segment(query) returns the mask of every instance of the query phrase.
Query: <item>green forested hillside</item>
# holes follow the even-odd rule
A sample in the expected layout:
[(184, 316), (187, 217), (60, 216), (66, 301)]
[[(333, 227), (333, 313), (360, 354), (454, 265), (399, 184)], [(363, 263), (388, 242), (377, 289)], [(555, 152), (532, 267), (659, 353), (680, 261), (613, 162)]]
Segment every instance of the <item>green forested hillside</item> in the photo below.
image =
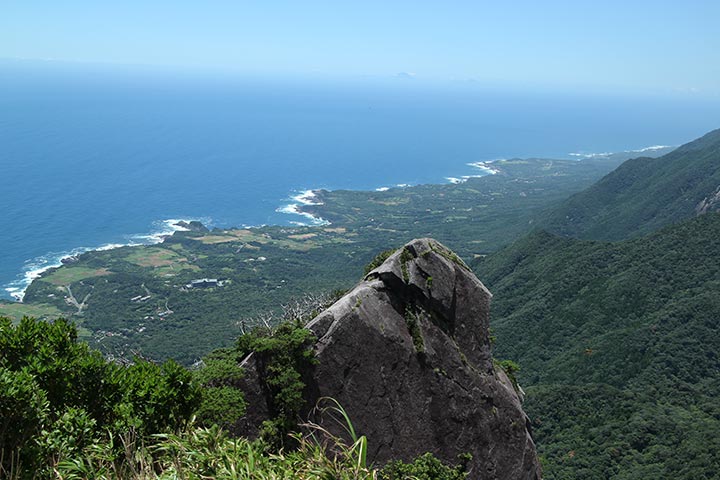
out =
[(525, 408), (532, 420), (540, 453), (546, 462), (546, 478), (716, 478), (720, 467), (720, 404), (716, 401), (720, 391), (720, 259), (720, 214), (710, 213), (641, 238), (617, 243), (606, 243), (562, 238), (538, 231), (476, 264), (477, 274), (494, 294), (492, 327), (497, 337), (496, 357), (515, 359), (521, 366), (520, 381), (528, 395)]
[[(23, 303), (0, 302), (0, 314), (18, 320), (24, 315), (53, 319), (63, 315), (81, 326), (81, 334), (91, 345), (114, 357), (131, 357), (134, 351), (157, 360), (172, 358), (188, 366), (213, 349), (229, 346), (244, 328), (250, 328), (259, 315), (279, 314), (281, 306), (308, 294), (323, 293), (352, 286), (360, 276), (363, 268), (377, 252), (400, 245), (416, 237), (431, 236), (449, 245), (468, 261), (475, 255), (490, 253), (530, 230), (540, 211), (591, 184), (621, 163), (623, 156), (578, 161), (541, 159), (507, 160), (492, 163), (498, 173), (458, 184), (427, 185), (377, 192), (323, 191), (319, 196), (325, 204), (311, 207), (315, 213), (332, 221), (330, 226), (285, 227), (269, 226), (259, 228), (214, 230), (210, 232), (178, 232), (160, 245), (127, 247), (106, 251), (87, 252), (66, 265), (46, 272), (28, 287)], [(188, 289), (189, 282), (205, 278), (218, 279), (222, 285)]]
[[(80, 335), (109, 355), (125, 359), (137, 351), (156, 359), (174, 358), (188, 365), (215, 347), (230, 346), (261, 312), (282, 312), (281, 306), (304, 294), (350, 287), (373, 254), (418, 236), (434, 236), (453, 246), (467, 261), (476, 256), (475, 272), (494, 294), (492, 324), (497, 339), (496, 356), (520, 363), (519, 380), (528, 393), (526, 405), (549, 479), (715, 478), (720, 470), (720, 405), (720, 370), (718, 324), (720, 317), (720, 214), (711, 212), (720, 202), (720, 129), (661, 158), (632, 159), (589, 189), (564, 202), (546, 219), (553, 231), (565, 235), (596, 239), (640, 238), (613, 243), (572, 239), (538, 231), (497, 252), (491, 253), (534, 227), (547, 209), (594, 181), (611, 168), (607, 161), (508, 160), (496, 163), (499, 174), (452, 185), (397, 188), (381, 192), (320, 192), (321, 205), (307, 206), (304, 210), (331, 220), (332, 226), (214, 230), (210, 232), (181, 232), (160, 245), (88, 253), (32, 282), (23, 304), (0, 303), (0, 314), (18, 318), (24, 314), (54, 318), (64, 315), (80, 326)], [(3, 363), (5, 382), (28, 397), (38, 386)], [(63, 416), (64, 405), (34, 423), (36, 433)], [(226, 392), (211, 382), (204, 386), (220, 404)], [(13, 389), (3, 405), (9, 413), (19, 404)], [(220, 281), (197, 289), (190, 282), (206, 277)], [(664, 226), (694, 216), (698, 208), (711, 213), (656, 231)], [(113, 418), (137, 420), (127, 412), (111, 410)], [(92, 354), (92, 366), (101, 363), (99, 355)], [(1, 325), (9, 332), (13, 327), (7, 320)], [(77, 401), (69, 407), (87, 408)]]
[(659, 158), (636, 158), (626, 162), (588, 189), (572, 196), (549, 215), (544, 224), (549, 230), (562, 235), (580, 238), (603, 240), (618, 240), (648, 233), (669, 224), (691, 217), (701, 210), (714, 210), (720, 207), (720, 130), (715, 130), (696, 140), (680, 147), (672, 152)]
[(452, 247), (457, 254), (467, 259), (492, 252), (530, 231), (546, 210), (591, 185), (628, 158), (620, 154), (579, 161), (535, 158), (499, 160), (491, 164), (496, 174), (473, 178), (459, 184), (431, 185), (420, 185), (408, 188), (392, 188), (386, 191), (354, 191), (342, 190), (318, 192), (319, 205), (302, 206), (303, 210), (329, 220), (335, 226), (341, 226), (357, 232), (360, 238), (372, 238), (376, 250), (402, 244), (413, 238), (430, 237)]

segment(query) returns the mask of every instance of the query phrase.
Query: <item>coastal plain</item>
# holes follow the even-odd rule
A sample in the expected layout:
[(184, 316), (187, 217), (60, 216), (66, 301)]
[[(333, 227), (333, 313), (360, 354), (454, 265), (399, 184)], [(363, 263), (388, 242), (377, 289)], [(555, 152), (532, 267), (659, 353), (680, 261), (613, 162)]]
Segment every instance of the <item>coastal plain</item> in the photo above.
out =
[[(22, 303), (1, 302), (0, 313), (17, 321), (24, 315), (49, 319), (63, 316), (82, 326), (86, 340), (112, 358), (127, 358), (137, 354), (156, 360), (171, 358), (189, 366), (213, 349), (231, 345), (236, 337), (263, 319), (270, 322), (288, 304), (308, 294), (324, 294), (349, 288), (362, 274), (363, 268), (378, 252), (399, 246), (413, 238), (432, 236), (450, 247), (468, 262), (492, 252), (532, 230), (545, 209), (592, 184), (629, 157), (629, 153), (578, 160), (530, 159), (499, 160), (491, 164), (497, 173), (448, 184), (390, 188), (379, 191), (315, 191), (313, 201), (297, 209), (330, 224), (287, 227), (277, 226), (180, 231), (156, 245), (124, 247), (81, 254), (62, 266), (45, 272), (28, 287)], [(192, 284), (203, 279), (212, 281)]]

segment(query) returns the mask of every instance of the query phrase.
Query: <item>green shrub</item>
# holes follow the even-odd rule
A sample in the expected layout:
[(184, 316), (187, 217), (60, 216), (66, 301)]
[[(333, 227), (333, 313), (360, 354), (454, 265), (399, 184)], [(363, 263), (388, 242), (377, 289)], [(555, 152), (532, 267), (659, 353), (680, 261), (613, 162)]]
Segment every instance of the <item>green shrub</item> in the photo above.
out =
[(242, 391), (236, 387), (224, 386), (217, 387), (207, 387), (202, 389), (202, 402), (196, 414), (199, 422), (203, 425), (209, 426), (216, 425), (224, 427), (228, 427), (236, 423), (245, 413), (246, 405)]
[(0, 448), (1, 452), (0, 477), (13, 475), (33, 477), (34, 472), (51, 472), (56, 463), (67, 457), (78, 457), (85, 449), (97, 444), (114, 445), (114, 455), (122, 455), (120, 439), (132, 430), (143, 439), (152, 440), (152, 435), (184, 428), (198, 406), (200, 389), (192, 382), (191, 373), (173, 361), (159, 365), (139, 359), (127, 367), (105, 361), (100, 354), (77, 340), (77, 331), (74, 325), (63, 319), (48, 323), (24, 317), (17, 326), (7, 319), (0, 319)]
[(375, 256), (371, 262), (364, 267), (364, 277), (371, 271), (383, 264), (397, 249), (390, 249), (381, 252)]
[(121, 422), (129, 422), (141, 435), (180, 430), (186, 423), (193, 415), (201, 400), (199, 387), (192, 380), (192, 375), (188, 370), (171, 360), (159, 365), (146, 361), (136, 359), (136, 363), (128, 367), (122, 367), (115, 373), (120, 377), (123, 411), (114, 410)]
[(412, 463), (405, 463), (401, 461), (389, 462), (380, 472), (379, 478), (382, 480), (404, 480), (408, 479), (419, 480), (464, 480), (467, 476), (467, 464), (472, 458), (470, 454), (459, 455), (460, 464), (456, 466), (449, 466), (444, 464), (431, 453), (427, 453), (415, 459)]
[(48, 426), (48, 430), (43, 430), (37, 441), (44, 455), (53, 464), (64, 459), (82, 456), (84, 450), (100, 441), (101, 432), (98, 431), (96, 421), (89, 416), (84, 410), (71, 407), (59, 417), (57, 421)]
[(403, 247), (400, 257), (402, 275), (405, 283), (409, 283), (409, 271), (407, 265), (407, 263), (413, 259), (413, 255), (407, 247)]
[(418, 354), (424, 354), (425, 352), (424, 340), (422, 334), (419, 322), (421, 317), (421, 313), (414, 310), (411, 306), (407, 306), (404, 316), (408, 330), (411, 336), (415, 350)]
[(494, 364), (505, 372), (516, 390), (518, 389), (517, 373), (520, 371), (520, 366), (515, 362), (511, 360), (502, 360), (500, 361), (493, 359)]
[(212, 352), (204, 358), (201, 366), (192, 372), (194, 381), (201, 386), (201, 402), (196, 414), (198, 423), (205, 426), (217, 425), (227, 427), (237, 422), (245, 414), (245, 403), (243, 394), (239, 387), (239, 383), (243, 376), (243, 372), (239, 365), (240, 359), (237, 351), (233, 349), (219, 349)]
[(242, 356), (253, 352), (260, 372), (260, 376), (270, 394), (270, 413), (274, 419), (264, 422), (261, 436), (272, 445), (280, 445), (284, 443), (288, 433), (296, 427), (299, 413), (304, 404), (303, 395), (305, 384), (302, 380), (302, 373), (316, 363), (312, 347), (316, 339), (310, 331), (304, 328), (302, 321), (296, 320), (282, 323), (274, 331), (263, 328), (257, 328), (250, 333), (240, 337), (237, 342), (238, 351)]
[[(0, 478), (4, 477), (3, 472), (10, 472), (18, 462), (32, 466), (35, 454), (34, 447), (31, 441), (41, 432), (42, 427), (46, 422), (49, 412), (48, 402), (44, 391), (40, 389), (32, 375), (25, 371), (13, 371), (0, 367), (0, 457), (2, 461), (0, 465)], [(27, 450), (32, 450), (20, 460), (19, 454)]]

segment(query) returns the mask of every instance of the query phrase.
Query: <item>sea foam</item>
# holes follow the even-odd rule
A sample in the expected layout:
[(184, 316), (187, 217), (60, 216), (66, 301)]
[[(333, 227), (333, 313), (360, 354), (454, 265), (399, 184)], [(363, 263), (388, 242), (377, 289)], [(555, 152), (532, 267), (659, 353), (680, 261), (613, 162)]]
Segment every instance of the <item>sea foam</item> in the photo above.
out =
[(449, 176), (444, 178), (452, 184), (459, 184), (467, 182), (470, 178), (478, 178), (490, 175), (495, 175), (500, 171), (496, 168), (491, 166), (491, 163), (503, 159), (498, 159), (494, 160), (489, 160), (466, 163), (466, 165), (480, 170), (480, 174), (465, 175), (459, 176)]
[[(311, 225), (317, 226), (330, 225), (330, 222), (320, 217), (301, 210), (301, 206), (322, 205), (324, 204), (319, 201), (315, 190), (303, 190), (298, 194), (289, 198), (295, 202), (277, 208), (276, 212), (280, 213), (298, 215), (308, 219)], [(303, 222), (291, 221), (290, 223), (297, 226), (307, 226), (308, 224)]]
[(153, 223), (154, 230), (149, 233), (129, 235), (127, 243), (109, 243), (94, 247), (79, 247), (63, 252), (52, 252), (26, 261), (22, 272), (17, 279), (5, 285), (4, 290), (16, 301), (22, 302), (27, 288), (34, 280), (39, 278), (48, 270), (62, 266), (64, 262), (85, 253), (92, 251), (106, 251), (128, 246), (149, 245), (161, 243), (167, 238), (177, 231), (187, 231), (188, 229), (179, 225), (180, 222), (200, 221), (205, 224), (210, 223), (209, 219), (187, 218), (189, 219), (165, 219)]
[[(474, 177), (489, 175), (496, 175), (499, 171), (498, 169), (491, 166), (491, 163), (497, 160), (491, 160), (489, 161), (481, 161), (468, 163), (467, 165), (478, 169), (482, 171), (485, 175), (475, 175)], [(472, 177), (474, 176), (469, 176)]]
[(570, 153), (569, 156), (580, 159), (589, 159), (601, 157), (607, 157), (615, 154), (616, 153), (630, 153), (628, 154), (649, 152), (673, 148), (675, 147), (668, 145), (653, 145), (651, 146), (645, 147), (637, 149), (627, 150), (620, 152), (585, 153), (579, 152)]

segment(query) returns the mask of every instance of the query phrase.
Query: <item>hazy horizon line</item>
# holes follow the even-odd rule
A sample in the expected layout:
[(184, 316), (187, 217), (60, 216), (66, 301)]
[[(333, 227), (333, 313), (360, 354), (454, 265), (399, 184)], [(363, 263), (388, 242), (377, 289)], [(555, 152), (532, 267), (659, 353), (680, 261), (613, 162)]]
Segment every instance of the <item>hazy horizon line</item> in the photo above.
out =
[(546, 82), (539, 82), (490, 78), (461, 77), (428, 75), (400, 70), (396, 72), (372, 73), (359, 73), (324, 71), (311, 69), (306, 71), (255, 70), (226, 65), (194, 65), (133, 63), (94, 60), (74, 59), (9, 57), (0, 55), (0, 68), (9, 64), (30, 67), (43, 67), (63, 69), (68, 74), (75, 68), (86, 73), (88, 68), (97, 73), (109, 72), (129, 74), (181, 75), (189, 79), (198, 77), (207, 79), (224, 80), (271, 80), (303, 82), (307, 81), (348, 83), (367, 82), (373, 84), (390, 84), (398, 86), (435, 87), (461, 87), (478, 90), (485, 89), (492, 91), (498, 90), (510, 93), (562, 93), (570, 95), (585, 94), (604, 96), (661, 97), (720, 100), (720, 92), (711, 92), (694, 89), (681, 89), (645, 88), (630, 86), (587, 84), (554, 84)]

